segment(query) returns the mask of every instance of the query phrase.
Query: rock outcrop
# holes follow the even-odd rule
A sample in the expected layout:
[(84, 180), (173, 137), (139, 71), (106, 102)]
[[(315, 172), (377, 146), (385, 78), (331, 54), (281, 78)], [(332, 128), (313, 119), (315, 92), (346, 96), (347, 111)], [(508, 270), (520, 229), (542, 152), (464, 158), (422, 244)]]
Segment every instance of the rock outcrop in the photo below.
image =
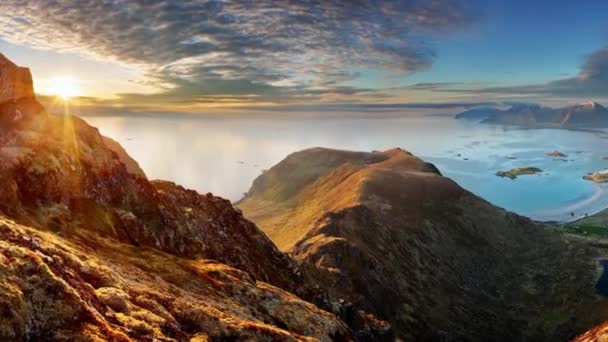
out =
[(118, 142), (106, 136), (102, 136), (105, 145), (111, 150), (116, 153), (121, 162), (126, 166), (128, 172), (136, 175), (142, 177), (146, 178), (146, 174), (141, 168), (136, 160), (134, 160)]
[(29, 68), (19, 67), (0, 53), (0, 104), (7, 102), (15, 102), (24, 98), (33, 98), (34, 96), (32, 77)]
[(81, 231), (75, 236), (66, 237), (17, 224), (10, 220), (0, 217), (0, 333), (0, 339), (5, 341), (154, 341), (289, 340), (309, 341), (318, 340), (326, 341), (351, 339), (348, 327), (333, 315), (279, 288), (256, 279), (249, 273), (212, 260), (179, 258), (150, 248), (143, 248), (100, 237), (89, 231)]
[[(0, 340), (108, 340), (112, 341), (151, 340), (317, 340), (391, 339), (391, 326), (337, 298), (330, 298), (309, 273), (277, 248), (270, 239), (226, 200), (210, 194), (202, 195), (167, 181), (150, 181), (120, 146), (102, 136), (82, 119), (68, 115), (49, 115), (30, 92), (22, 89), (20, 77), (3, 80), (2, 89), (13, 89), (10, 100), (0, 103), (0, 285)], [(13, 72), (13, 63), (3, 62), (0, 73)]]
[(603, 342), (608, 340), (608, 322), (597, 326), (571, 340), (571, 342)]
[(407, 340), (565, 341), (607, 318), (601, 307), (605, 300), (597, 296), (594, 289), (598, 276), (596, 258), (599, 252), (584, 242), (567, 237), (557, 230), (495, 207), (442, 176), (435, 167), (400, 149), (372, 153), (352, 152), (316, 148), (292, 154), (255, 180), (248, 194), (237, 206), (276, 242), (280, 249), (320, 270), (329, 292), (362, 306), (379, 317), (390, 321), (398, 337)]

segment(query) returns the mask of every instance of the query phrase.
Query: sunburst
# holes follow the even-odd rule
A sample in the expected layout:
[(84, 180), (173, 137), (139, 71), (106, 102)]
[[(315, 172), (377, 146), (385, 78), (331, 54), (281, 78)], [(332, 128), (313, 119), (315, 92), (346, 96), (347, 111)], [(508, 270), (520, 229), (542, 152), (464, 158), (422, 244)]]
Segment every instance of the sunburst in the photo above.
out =
[(55, 77), (49, 80), (50, 82), (49, 92), (53, 95), (58, 96), (66, 100), (75, 97), (80, 96), (82, 92), (81, 82), (75, 78), (63, 76), (64, 77)]

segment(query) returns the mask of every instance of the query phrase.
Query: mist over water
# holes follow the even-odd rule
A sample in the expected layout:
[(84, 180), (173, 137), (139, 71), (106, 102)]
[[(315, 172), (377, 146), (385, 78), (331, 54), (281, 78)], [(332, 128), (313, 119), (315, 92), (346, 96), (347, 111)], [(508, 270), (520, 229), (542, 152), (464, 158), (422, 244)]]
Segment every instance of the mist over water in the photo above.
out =
[[(133, 156), (151, 179), (167, 179), (202, 193), (211, 192), (235, 201), (241, 198), (256, 177), (291, 153), (302, 149), (319, 146), (341, 149), (368, 151), (401, 147), (436, 165), (444, 175), (451, 178), (467, 189), (496, 205), (539, 220), (567, 220), (593, 213), (608, 207), (607, 187), (581, 179), (584, 174), (608, 167), (606, 144), (608, 137), (607, 133), (563, 130), (525, 130), (469, 123), (442, 116), (414, 116), (370, 118), (221, 118), (165, 115), (157, 116), (85, 117), (87, 121), (99, 128), (102, 133), (115, 139)], [(494, 176), (497, 171), (519, 166), (535, 166), (545, 171), (539, 175), (522, 176), (514, 180)], [(547, 156), (546, 152), (557, 150), (568, 155), (565, 161)]]

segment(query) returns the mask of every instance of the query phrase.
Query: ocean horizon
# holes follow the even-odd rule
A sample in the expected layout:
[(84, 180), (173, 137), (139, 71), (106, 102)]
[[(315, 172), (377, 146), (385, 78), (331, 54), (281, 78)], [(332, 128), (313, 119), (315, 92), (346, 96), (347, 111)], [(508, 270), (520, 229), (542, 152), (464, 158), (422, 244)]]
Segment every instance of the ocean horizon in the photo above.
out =
[[(217, 120), (212, 116), (158, 114), (119, 116), (85, 116), (86, 120), (100, 129), (102, 133), (117, 140), (137, 161), (151, 179), (167, 179), (201, 192), (211, 192), (236, 202), (243, 197), (256, 177), (291, 153), (307, 148), (318, 147), (362, 151), (383, 150), (400, 147), (427, 161), (434, 163), (442, 173), (473, 193), (500, 207), (540, 221), (569, 221), (592, 214), (608, 207), (608, 193), (606, 184), (597, 184), (583, 179), (583, 175), (608, 167), (608, 162), (600, 152), (607, 139), (605, 130), (524, 129), (475, 123), (454, 119), (450, 114), (409, 113), (359, 117), (340, 116), (318, 117), (284, 115), (279, 119), (266, 116), (224, 118)], [(535, 175), (525, 175), (513, 180), (495, 176), (496, 172), (524, 166), (538, 167), (543, 171)], [(547, 156), (550, 151), (559, 151), (568, 157), (562, 158)]]

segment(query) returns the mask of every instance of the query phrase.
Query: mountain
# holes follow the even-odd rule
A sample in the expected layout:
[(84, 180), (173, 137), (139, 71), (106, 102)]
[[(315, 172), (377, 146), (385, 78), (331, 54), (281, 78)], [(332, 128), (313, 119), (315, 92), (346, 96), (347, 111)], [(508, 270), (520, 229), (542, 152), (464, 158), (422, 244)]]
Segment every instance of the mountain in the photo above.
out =
[(480, 108), (475, 108), (464, 111), (455, 115), (454, 118), (457, 119), (471, 121), (475, 121), (479, 122), (485, 119), (501, 112), (500, 108), (490, 107), (482, 107)]
[(512, 106), (510, 109), (501, 111), (492, 115), (481, 121), (483, 123), (489, 124), (512, 125), (528, 127), (589, 127), (608, 126), (608, 109), (595, 102), (589, 102), (559, 109), (555, 109), (538, 105), (521, 104)]
[(404, 340), (564, 341), (608, 318), (600, 304), (606, 301), (595, 294), (599, 251), (585, 242), (565, 235), (549, 226), (538, 223), (496, 207), (467, 191), (445, 177), (433, 166), (400, 149), (368, 153), (315, 148), (294, 153), (257, 178), (246, 197), (236, 205), (265, 232), (283, 252), (319, 270), (328, 292), (360, 305), (381, 318), (391, 322), (398, 337)]
[(150, 181), (119, 144), (105, 137), (83, 120), (70, 115), (49, 115), (36, 99), (28, 69), (17, 67), (0, 54), (1, 95), (0, 110), (0, 288), (0, 340), (101, 341), (313, 340), (392, 339), (390, 326), (338, 297), (329, 297), (309, 271), (277, 248), (267, 236), (228, 201), (211, 194), (202, 195), (167, 181)]
[(507, 125), (528, 126), (533, 126), (541, 124), (549, 124), (557, 122), (560, 116), (558, 112), (551, 108), (535, 104), (517, 104), (508, 109), (489, 117), (482, 121), (482, 123)]
[(560, 122), (561, 125), (576, 126), (595, 125), (604, 126), (608, 126), (608, 109), (601, 105), (595, 102), (589, 102), (564, 108), (562, 111), (562, 116)]

